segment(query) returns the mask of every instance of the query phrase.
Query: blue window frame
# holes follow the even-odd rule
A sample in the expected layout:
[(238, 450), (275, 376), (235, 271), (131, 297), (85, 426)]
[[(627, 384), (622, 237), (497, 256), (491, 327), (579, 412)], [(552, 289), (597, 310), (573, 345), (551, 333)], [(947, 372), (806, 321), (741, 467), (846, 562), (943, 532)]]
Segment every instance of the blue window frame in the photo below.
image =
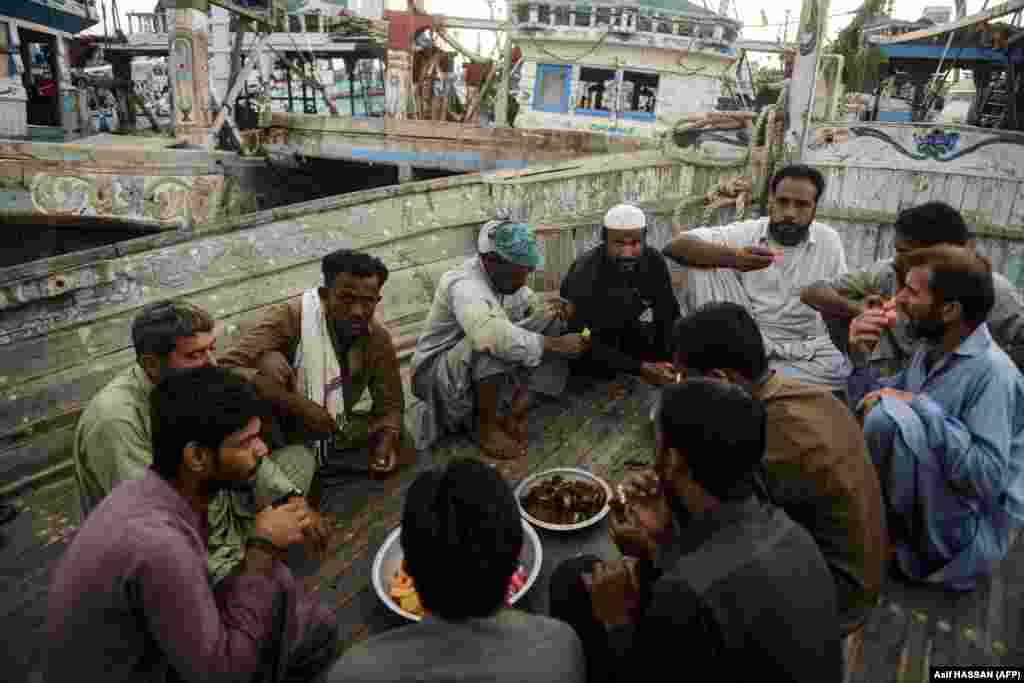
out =
[(556, 113), (568, 113), (571, 92), (572, 68), (568, 65), (539, 64), (535, 84), (533, 104), (534, 110)]
[(622, 84), (620, 105), (621, 109), (620, 114), (622, 118), (636, 120), (654, 120), (660, 79), (657, 73), (629, 70), (624, 70), (622, 76)]

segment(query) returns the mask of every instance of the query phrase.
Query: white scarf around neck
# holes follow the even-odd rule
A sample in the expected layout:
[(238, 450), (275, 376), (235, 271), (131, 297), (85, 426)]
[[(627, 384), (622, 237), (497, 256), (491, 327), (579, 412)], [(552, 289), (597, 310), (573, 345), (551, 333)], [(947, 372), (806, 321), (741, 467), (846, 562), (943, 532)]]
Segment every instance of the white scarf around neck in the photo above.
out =
[(301, 334), (296, 361), (298, 390), (301, 395), (325, 408), (335, 420), (340, 431), (344, 426), (346, 419), (343, 387), (340, 366), (331, 338), (329, 327), (317, 287), (304, 291), (302, 301)]

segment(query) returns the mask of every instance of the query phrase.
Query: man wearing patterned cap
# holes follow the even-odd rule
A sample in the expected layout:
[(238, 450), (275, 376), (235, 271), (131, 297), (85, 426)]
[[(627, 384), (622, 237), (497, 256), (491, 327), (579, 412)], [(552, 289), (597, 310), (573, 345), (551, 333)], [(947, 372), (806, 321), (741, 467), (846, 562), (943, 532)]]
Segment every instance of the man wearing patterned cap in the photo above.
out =
[(570, 331), (590, 330), (592, 343), (591, 351), (576, 362), (574, 370), (590, 375), (613, 376), (617, 372), (639, 375), (651, 384), (659, 385), (671, 382), (674, 373), (667, 369), (672, 357), (670, 341), (672, 327), (679, 314), (678, 302), (673, 291), (668, 268), (661, 253), (645, 244), (647, 222), (644, 212), (635, 205), (621, 204), (610, 209), (604, 216), (603, 243), (578, 257), (563, 280), (560, 295), (572, 304), (568, 327)]
[(580, 334), (563, 335), (567, 310), (561, 305), (545, 306), (526, 284), (527, 276), (543, 263), (534, 234), (527, 224), (508, 221), (490, 221), (482, 227), (478, 241), (478, 255), (441, 276), (422, 336), (418, 340), (412, 363), (412, 393), (421, 400), (411, 406), (413, 432), (418, 450), (426, 449), (443, 433), (471, 427), (475, 411), (480, 448), (486, 456), (502, 460), (523, 456), (526, 451), (526, 419), (531, 391), (552, 396), (562, 393), (568, 372), (567, 358), (577, 357), (589, 348), (589, 341)]

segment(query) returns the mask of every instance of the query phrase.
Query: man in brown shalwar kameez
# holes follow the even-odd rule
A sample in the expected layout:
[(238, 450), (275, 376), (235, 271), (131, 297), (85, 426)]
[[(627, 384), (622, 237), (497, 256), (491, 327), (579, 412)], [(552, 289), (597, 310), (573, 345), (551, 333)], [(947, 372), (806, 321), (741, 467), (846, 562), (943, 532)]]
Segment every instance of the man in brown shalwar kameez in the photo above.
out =
[(281, 431), (272, 438), (287, 442), (314, 442), (323, 466), (367, 470), (345, 454), (368, 452), (370, 474), (387, 474), (415, 459), (415, 448), (402, 426), (404, 401), (397, 357), (388, 329), (373, 316), (389, 272), (381, 260), (365, 253), (342, 249), (327, 255), (322, 262), (323, 285), (306, 290), (301, 298), (271, 306), (243, 330), (218, 360), (222, 366), (235, 369), (253, 383), (261, 397), (272, 405)]

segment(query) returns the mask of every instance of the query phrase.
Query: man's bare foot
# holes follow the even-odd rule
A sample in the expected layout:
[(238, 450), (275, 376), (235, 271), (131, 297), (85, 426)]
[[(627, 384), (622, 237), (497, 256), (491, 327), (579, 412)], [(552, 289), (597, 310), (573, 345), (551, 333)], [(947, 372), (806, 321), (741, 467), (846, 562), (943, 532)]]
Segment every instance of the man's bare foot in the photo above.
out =
[(608, 388), (608, 396), (610, 400), (616, 401), (624, 399), (628, 395), (628, 390), (626, 386), (620, 382), (617, 381), (610, 384)]
[(527, 447), (512, 435), (500, 424), (489, 425), (481, 423), (479, 429), (479, 446), (484, 455), (499, 460), (510, 460), (525, 456)]
[(499, 418), (499, 424), (501, 428), (505, 433), (525, 447), (528, 443), (528, 423), (525, 415), (518, 417), (510, 414)]

